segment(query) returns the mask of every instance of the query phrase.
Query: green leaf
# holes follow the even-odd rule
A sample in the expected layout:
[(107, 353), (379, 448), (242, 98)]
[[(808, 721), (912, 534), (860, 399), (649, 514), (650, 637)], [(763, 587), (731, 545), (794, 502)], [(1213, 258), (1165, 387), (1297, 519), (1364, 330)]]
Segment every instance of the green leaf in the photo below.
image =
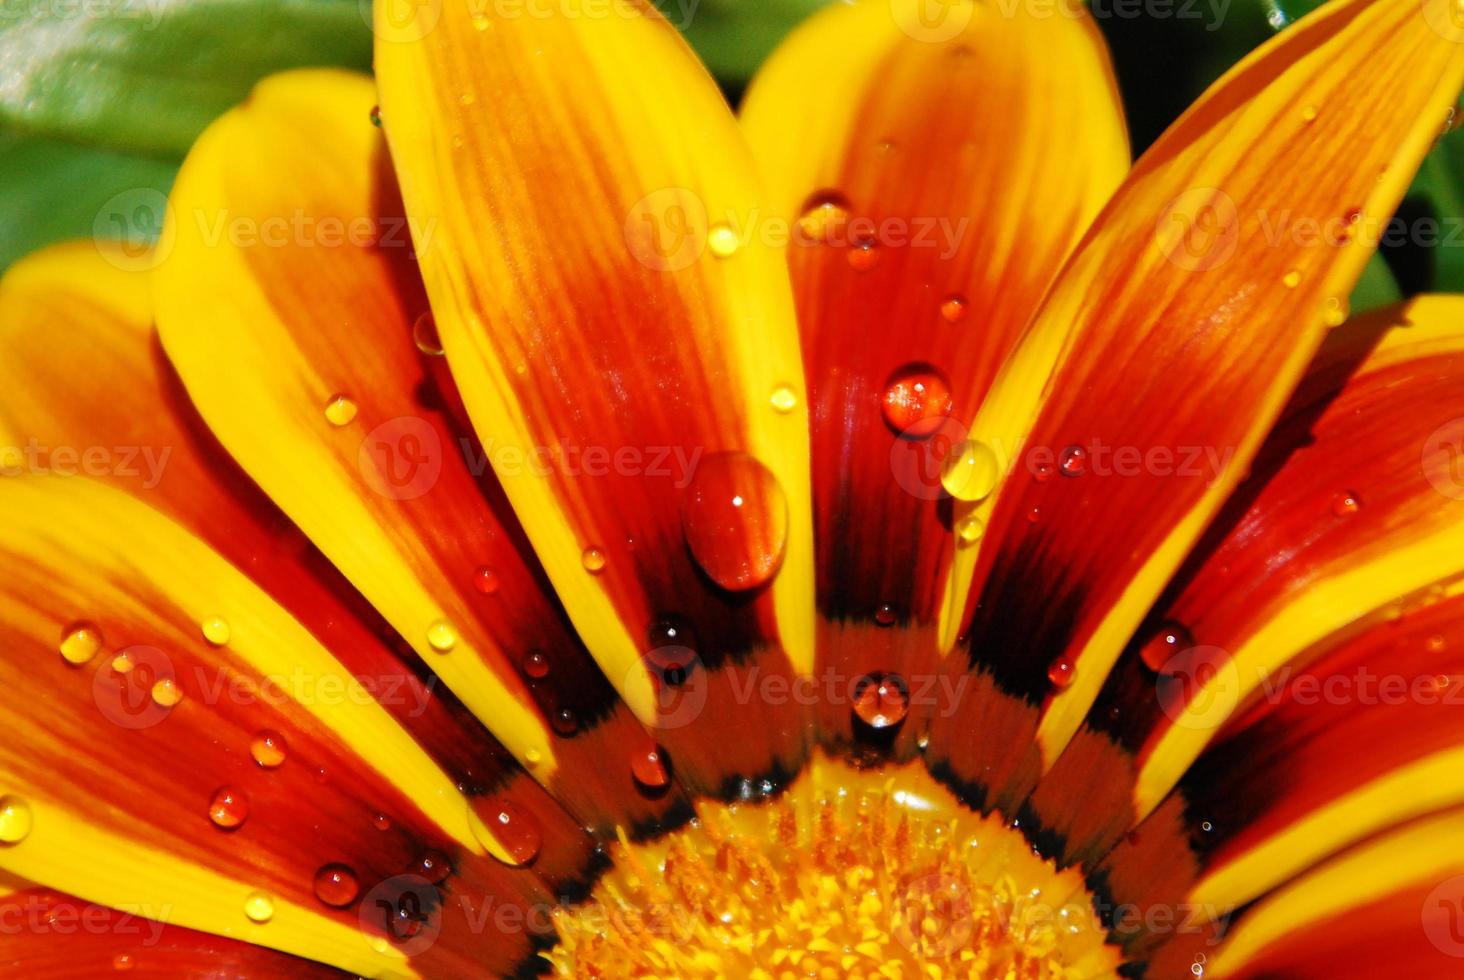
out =
[(61, 240), (98, 235), (127, 238), (136, 241), (155, 237), (158, 216), (177, 167), (172, 163), (7, 132), (0, 133), (0, 210), (6, 217), (0, 224), (0, 271), (31, 251)]
[(712, 73), (729, 93), (735, 96), (774, 47), (795, 27), (815, 11), (827, 4), (830, 0), (653, 0), (661, 13), (684, 34)]
[(0, 11), (0, 64), (5, 65), (5, 84), (0, 87), (0, 128), (167, 159), (181, 159), (199, 132), (218, 115), (243, 99), (260, 76), (290, 68), (319, 64), (369, 69), (372, 37), (365, 15), (370, 3), (353, 0), (54, 0), (48, 3), (20, 3)]

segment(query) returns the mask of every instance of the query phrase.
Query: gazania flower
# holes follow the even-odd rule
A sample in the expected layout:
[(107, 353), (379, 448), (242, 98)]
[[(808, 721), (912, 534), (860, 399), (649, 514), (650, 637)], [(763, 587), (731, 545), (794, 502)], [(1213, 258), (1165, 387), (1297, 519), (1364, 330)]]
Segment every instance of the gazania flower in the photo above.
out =
[(675, 32), (636, 2), (490, 8), (436, 1), (377, 11), (376, 79), (314, 70), (273, 77), (202, 135), (182, 168), (155, 251), (73, 244), (32, 256), (3, 280), (2, 670), (0, 824), (5, 966), (28, 975), (457, 976), (552, 972), (589, 977), (1314, 977), (1455, 974), (1464, 951), (1464, 740), (1458, 705), (1464, 643), (1464, 299), (1435, 296), (1346, 322), (1345, 297), (1464, 83), (1464, 10), (1456, 0), (1335, 0), (1241, 62), (1133, 166), (1105, 49), (1085, 12), (1067, 5), (863, 1), (818, 15), (774, 54), (735, 120)]

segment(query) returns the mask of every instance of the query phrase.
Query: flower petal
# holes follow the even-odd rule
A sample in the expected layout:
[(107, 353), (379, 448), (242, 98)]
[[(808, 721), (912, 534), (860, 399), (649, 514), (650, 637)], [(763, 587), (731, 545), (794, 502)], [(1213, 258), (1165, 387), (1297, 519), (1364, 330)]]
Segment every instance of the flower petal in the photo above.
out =
[[(936, 722), (931, 741), (934, 763), (983, 782), (998, 773), (997, 798), (1009, 807), (1022, 800), (1071, 739), (1128, 639), (1196, 539), (1234, 488), (1330, 325), (1341, 320), (1344, 298), (1368, 257), (1377, 227), (1391, 213), (1464, 81), (1464, 43), (1440, 27), (1453, 0), (1352, 0), (1327, 5), (1252, 54), (1222, 79), (1149, 150), (1096, 222), (996, 381), (971, 430), (999, 486), (981, 501), (956, 507), (956, 521), (978, 516), (987, 526), (972, 575), (962, 652), (1004, 692), (1029, 706), (1038, 751), (975, 739), (961, 721)], [(984, 477), (962, 491), (976, 498), (992, 486)]]
[(687, 728), (678, 771), (699, 789), (722, 789), (727, 779), (795, 769), (805, 740), (796, 704), (739, 696), (731, 668), (754, 661), (761, 677), (781, 678), (812, 666), (812, 556), (802, 371), (782, 251), (755, 234), (760, 193), (747, 150), (719, 93), (674, 30), (646, 5), (625, 0), (585, 1), (529, 17), (497, 16), (455, 5), (417, 7), (406, 35), (378, 36), (376, 59), (385, 128), (408, 209), (416, 220), (436, 223), (420, 262), (447, 356), (471, 419), (546, 571), (591, 652), (643, 721), (658, 722), (658, 704), (643, 655), (661, 617), (673, 616), (691, 625), (710, 689), (697, 725)]
[[(1122, 112), (1103, 40), (1082, 6), (1043, 17), (1021, 4), (1011, 14), (971, 1), (936, 6), (917, 0), (871, 1), (827, 8), (788, 38), (756, 78), (740, 113), (791, 246), (788, 253), (809, 380), (818, 604), (826, 633), (820, 644), (821, 666), (851, 677), (890, 669), (909, 677), (932, 671), (953, 549), (979, 529), (953, 536), (940, 478), (941, 464), (974, 414), (1066, 256), (1126, 172), (1130, 159)], [(824, 720), (847, 737), (850, 715), (846, 709)]]
[[(369, 123), (375, 92), (367, 78), (328, 70), (277, 75), (261, 84), (247, 103), (218, 120), (199, 140), (181, 170), (171, 201), (175, 245), (154, 272), (161, 339), (199, 413), (230, 453), (502, 743), (586, 822), (602, 827), (651, 823), (680, 797), (673, 791), (653, 802), (635, 787), (629, 750), (650, 740), (582, 649), (469, 435), (437, 352), (430, 316), (408, 251), (432, 238), (431, 222), (408, 229), (377, 131)], [(280, 166), (289, 166), (291, 180), (278, 180)]]

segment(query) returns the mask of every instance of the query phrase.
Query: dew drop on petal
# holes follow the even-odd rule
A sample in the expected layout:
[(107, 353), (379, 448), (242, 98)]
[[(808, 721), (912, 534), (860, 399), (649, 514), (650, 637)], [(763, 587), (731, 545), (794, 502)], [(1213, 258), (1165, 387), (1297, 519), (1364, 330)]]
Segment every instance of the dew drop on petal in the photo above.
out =
[(1026, 513), (1026, 519), (1029, 524), (1035, 524), (1040, 520), (1041, 514), (1040, 507), (1034, 506)]
[(967, 502), (977, 502), (989, 496), (995, 487), (999, 473), (999, 462), (995, 452), (988, 444), (975, 439), (968, 439), (959, 444), (947, 457), (943, 465), (941, 477), (942, 485), (951, 496)]
[(439, 357), (444, 355), (444, 350), (441, 343), (433, 313), (429, 310), (420, 314), (414, 322), (412, 330), (414, 344), (419, 352), (430, 357)]
[(1088, 459), (1088, 452), (1082, 446), (1070, 446), (1063, 450), (1058, 467), (1059, 471), (1063, 476), (1074, 477), (1081, 476), (1086, 472)]
[(589, 572), (593, 574), (598, 573), (604, 569), (607, 563), (606, 554), (599, 547), (587, 547), (582, 553), (582, 565)]
[(1319, 111), (1317, 106), (1309, 104), (1302, 109), (1301, 115), (1303, 120), (1309, 123), (1315, 121), (1318, 117)]
[(653, 745), (631, 753), (630, 763), (632, 775), (637, 784), (648, 789), (655, 790), (665, 787), (669, 782), (669, 773), (666, 766), (664, 751), (658, 746)]
[(537, 821), (533, 816), (512, 802), (476, 800), (470, 812), (470, 825), (477, 840), (498, 859), (513, 866), (521, 866), (530, 862), (537, 856), (542, 846), (542, 833)]
[(135, 959), (130, 953), (117, 953), (113, 958), (112, 963), (113, 969), (117, 971), (128, 971), (134, 968), (135, 964)]
[(60, 655), (69, 664), (76, 666), (86, 665), (100, 650), (103, 643), (103, 637), (99, 627), (89, 622), (82, 621), (71, 624), (63, 632), (59, 646)]
[(351, 904), (356, 898), (359, 892), (359, 883), (355, 873), (349, 866), (339, 863), (329, 863), (317, 870), (313, 882), (314, 895), (325, 905), (336, 908), (342, 908)]
[(378, 813), (373, 816), (372, 821), (377, 830), (384, 831), (388, 830), (392, 827), (392, 822), (386, 814)]
[(877, 607), (874, 614), (875, 623), (881, 626), (891, 626), (898, 620), (898, 612), (895, 606), (889, 603), (885, 603)]
[(30, 833), (33, 826), (33, 814), (29, 803), (15, 795), (7, 794), (0, 797), (0, 844), (13, 845), (25, 839)]
[(696, 650), (697, 644), (695, 635), (689, 624), (676, 616), (664, 616), (652, 622), (647, 631), (647, 639), (648, 649), (655, 650), (665, 647), (682, 647), (692, 650)]
[(227, 621), (217, 616), (212, 616), (205, 619), (201, 625), (201, 632), (208, 643), (215, 646), (222, 646), (227, 645), (231, 637), (231, 629)]
[(1346, 490), (1336, 494), (1332, 501), (1331, 509), (1333, 514), (1339, 518), (1351, 516), (1359, 511), (1361, 507), (1361, 500), (1355, 492), (1350, 490)]
[(452, 871), (450, 862), (447, 856), (439, 851), (429, 849), (423, 853), (416, 863), (413, 871), (434, 885), (439, 884), (448, 878)]
[(256, 923), (265, 923), (272, 919), (275, 910), (273, 897), (262, 891), (253, 891), (246, 897), (244, 905), (244, 912), (247, 918)]
[(847, 263), (856, 271), (865, 271), (873, 267), (879, 260), (879, 251), (875, 243), (866, 241), (854, 244), (847, 252)]
[(969, 545), (978, 542), (984, 534), (985, 524), (981, 518), (973, 514), (960, 519), (955, 526), (956, 535), (961, 543)]
[(908, 690), (901, 676), (891, 673), (872, 673), (862, 677), (855, 685), (853, 705), (855, 717), (869, 728), (880, 730), (899, 724), (907, 716), (909, 708)]
[(355, 419), (358, 410), (354, 400), (343, 394), (337, 394), (328, 401), (324, 410), (327, 421), (332, 425), (338, 427), (345, 426)]
[(152, 700), (161, 707), (172, 707), (178, 704), (183, 696), (182, 690), (172, 678), (164, 678), (157, 681), (151, 689)]
[(120, 674), (126, 674), (131, 672), (135, 666), (135, 663), (127, 652), (124, 651), (116, 655), (111, 662), (111, 666), (114, 671)]
[(735, 592), (759, 587), (772, 579), (781, 563), (788, 534), (788, 504), (783, 490), (773, 472), (750, 455), (738, 452), (717, 452), (702, 458), (684, 494), (681, 511), (683, 533), (690, 551), (702, 570), (719, 586)]
[(827, 243), (842, 237), (842, 230), (849, 220), (850, 206), (847, 200), (836, 191), (826, 190), (815, 193), (806, 200), (797, 222), (797, 228), (801, 241), (809, 243)]
[(899, 368), (887, 379), (881, 399), (881, 407), (886, 423), (897, 433), (909, 438), (927, 438), (938, 430), (940, 421), (950, 414), (953, 406), (949, 383), (937, 368), (925, 363), (910, 363)]
[(951, 295), (942, 302), (940, 309), (942, 318), (949, 323), (957, 323), (965, 317), (967, 310), (967, 302), (961, 295)]
[(1181, 624), (1173, 621), (1163, 621), (1151, 633), (1140, 648), (1140, 658), (1149, 669), (1157, 673), (1161, 671), (1173, 656), (1194, 646), (1194, 639), (1189, 630)]
[(1334, 296), (1327, 299), (1323, 304), (1322, 317), (1324, 325), (1330, 328), (1339, 326), (1348, 319), (1348, 306), (1345, 300)]
[(446, 619), (438, 619), (429, 625), (426, 635), (427, 640), (432, 649), (438, 652), (445, 653), (451, 651), (457, 643), (457, 635), (452, 625)]
[(791, 413), (797, 405), (797, 397), (792, 387), (787, 385), (780, 385), (773, 390), (770, 396), (770, 404), (775, 411), (781, 414)]
[(217, 827), (227, 830), (235, 829), (244, 823), (248, 817), (250, 810), (248, 799), (242, 792), (231, 787), (222, 787), (215, 792), (209, 807), (209, 818)]
[(278, 768), (286, 759), (286, 745), (282, 736), (273, 730), (261, 730), (254, 735), (250, 745), (251, 756), (259, 767), (267, 769)]
[(550, 712), (550, 724), (556, 733), (565, 737), (575, 734), (579, 728), (579, 722), (578, 717), (572, 709), (566, 708), (560, 708)]
[(1302, 280), (1302, 276), (1299, 270), (1292, 269), (1283, 276), (1282, 283), (1288, 288), (1296, 288)]
[(1072, 683), (1074, 675), (1074, 668), (1071, 660), (1066, 655), (1062, 655), (1052, 661), (1048, 666), (1047, 675), (1049, 682), (1056, 688), (1065, 689)]
[(489, 595), (495, 594), (499, 591), (500, 583), (499, 577), (493, 568), (486, 566), (481, 566), (475, 570), (473, 577), (473, 586), (480, 594)]
[(532, 650), (524, 656), (521, 666), (523, 672), (529, 679), (540, 680), (549, 675), (550, 667), (549, 662), (545, 654), (538, 650)]
[(721, 258), (728, 258), (736, 252), (740, 244), (736, 231), (726, 224), (716, 224), (708, 230), (707, 246), (714, 256)]
[(370, 121), (373, 126), (379, 128), (382, 126), (382, 113), (379, 105), (372, 105), (369, 115)]

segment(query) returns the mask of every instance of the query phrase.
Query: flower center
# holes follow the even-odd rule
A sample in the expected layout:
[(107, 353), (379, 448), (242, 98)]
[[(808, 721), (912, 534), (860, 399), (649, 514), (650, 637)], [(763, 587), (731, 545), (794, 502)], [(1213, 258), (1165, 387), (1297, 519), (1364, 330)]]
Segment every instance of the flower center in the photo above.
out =
[(770, 802), (722, 804), (703, 800), (690, 824), (652, 843), (631, 843), (623, 838), (610, 848), (613, 863), (584, 903), (555, 911), (559, 944), (546, 954), (560, 976), (603, 977), (619, 976), (789, 978), (844, 978), (999, 977), (1018, 980), (1116, 976), (1122, 954), (1107, 943), (1081, 875), (1038, 858), (1022, 834), (997, 816), (983, 817), (963, 807), (918, 764), (861, 771), (820, 756), (786, 792)]

